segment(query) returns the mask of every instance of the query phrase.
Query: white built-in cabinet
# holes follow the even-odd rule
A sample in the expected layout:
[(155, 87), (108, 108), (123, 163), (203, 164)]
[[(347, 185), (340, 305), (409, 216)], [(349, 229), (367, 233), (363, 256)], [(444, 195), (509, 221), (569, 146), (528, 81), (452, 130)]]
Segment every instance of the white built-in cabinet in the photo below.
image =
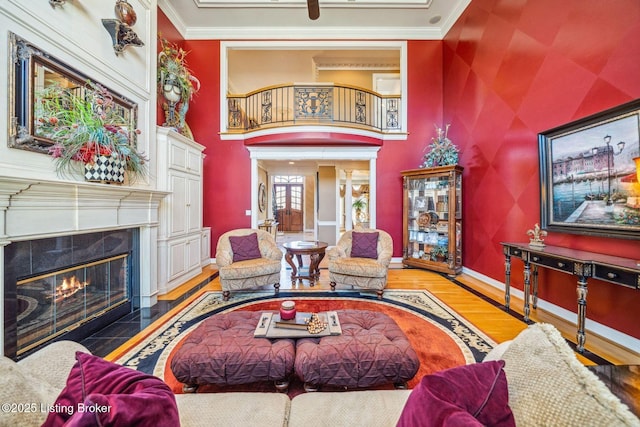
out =
[(158, 187), (170, 193), (160, 204), (159, 220), (158, 259), (158, 294), (166, 293), (202, 272), (202, 267), (210, 262), (210, 228), (203, 228), (202, 213), (203, 188), (202, 183), (203, 151), (205, 147), (190, 139), (168, 128), (157, 127), (158, 175)]

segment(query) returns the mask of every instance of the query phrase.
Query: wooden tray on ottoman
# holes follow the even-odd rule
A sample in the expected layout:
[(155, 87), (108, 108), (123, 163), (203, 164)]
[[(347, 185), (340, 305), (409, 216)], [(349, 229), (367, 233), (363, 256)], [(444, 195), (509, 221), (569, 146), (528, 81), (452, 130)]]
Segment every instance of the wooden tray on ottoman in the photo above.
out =
[(254, 333), (254, 337), (277, 338), (318, 338), (333, 335), (340, 335), (342, 332), (337, 312), (333, 311), (327, 312), (321, 312), (317, 313), (320, 320), (328, 324), (327, 328), (318, 333), (313, 334), (307, 331), (305, 321), (311, 317), (312, 313), (298, 312), (295, 319), (290, 321), (282, 321), (279, 313), (266, 312), (261, 315)]

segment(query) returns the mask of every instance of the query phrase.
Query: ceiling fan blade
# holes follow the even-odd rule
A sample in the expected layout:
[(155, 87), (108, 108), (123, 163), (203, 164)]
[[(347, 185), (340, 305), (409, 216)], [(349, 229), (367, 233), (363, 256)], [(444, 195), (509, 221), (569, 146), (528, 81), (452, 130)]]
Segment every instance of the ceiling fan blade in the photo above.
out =
[(311, 20), (315, 20), (319, 18), (320, 14), (319, 5), (319, 1), (317, 0), (307, 0), (308, 6), (308, 11), (309, 17)]

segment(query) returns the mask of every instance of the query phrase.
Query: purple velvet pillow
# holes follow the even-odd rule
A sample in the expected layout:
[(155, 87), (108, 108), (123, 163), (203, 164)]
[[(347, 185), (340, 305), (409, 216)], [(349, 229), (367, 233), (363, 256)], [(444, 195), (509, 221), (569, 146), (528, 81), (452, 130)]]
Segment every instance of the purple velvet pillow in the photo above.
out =
[(378, 259), (377, 248), (379, 233), (375, 232), (368, 233), (352, 232), (352, 240), (351, 257), (369, 258)]
[(258, 244), (257, 233), (253, 233), (243, 236), (230, 236), (229, 238), (233, 254), (233, 262), (261, 258), (261, 255)]
[(47, 427), (58, 426), (128, 426), (171, 427), (179, 425), (179, 417), (175, 398), (170, 388), (160, 378), (106, 361), (100, 358), (86, 353), (76, 352), (76, 362), (69, 374), (66, 386), (58, 397), (53, 407), (61, 409), (50, 412), (43, 426)]
[(508, 404), (508, 392), (506, 375), (503, 370), (504, 361), (499, 360), (462, 366), (446, 370), (423, 377), (420, 383), (412, 392), (407, 401), (397, 425), (399, 427), (458, 426), (485, 426), (508, 427), (515, 426), (515, 421), (511, 410)]

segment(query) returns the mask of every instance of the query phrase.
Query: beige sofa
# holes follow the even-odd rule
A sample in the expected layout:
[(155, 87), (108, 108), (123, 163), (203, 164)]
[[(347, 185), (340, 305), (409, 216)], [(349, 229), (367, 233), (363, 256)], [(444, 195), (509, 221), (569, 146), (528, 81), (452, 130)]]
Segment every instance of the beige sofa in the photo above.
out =
[[(536, 324), (531, 326), (510, 342), (499, 345), (488, 355), (486, 360), (503, 359), (509, 388), (509, 403), (518, 426), (640, 426), (640, 421), (588, 370), (580, 363), (555, 328), (549, 325)], [(185, 426), (305, 426), (395, 426), (411, 391), (407, 390), (320, 392), (302, 394), (290, 400), (284, 393), (248, 393), (184, 394), (176, 395), (181, 424)], [(62, 341), (48, 346), (17, 363), (5, 357), (0, 366), (0, 402), (42, 402), (52, 405), (58, 393), (64, 388), (67, 374), (74, 362), (75, 351), (88, 351), (77, 343)], [(25, 426), (40, 425), (46, 414), (0, 412), (0, 425)]]

